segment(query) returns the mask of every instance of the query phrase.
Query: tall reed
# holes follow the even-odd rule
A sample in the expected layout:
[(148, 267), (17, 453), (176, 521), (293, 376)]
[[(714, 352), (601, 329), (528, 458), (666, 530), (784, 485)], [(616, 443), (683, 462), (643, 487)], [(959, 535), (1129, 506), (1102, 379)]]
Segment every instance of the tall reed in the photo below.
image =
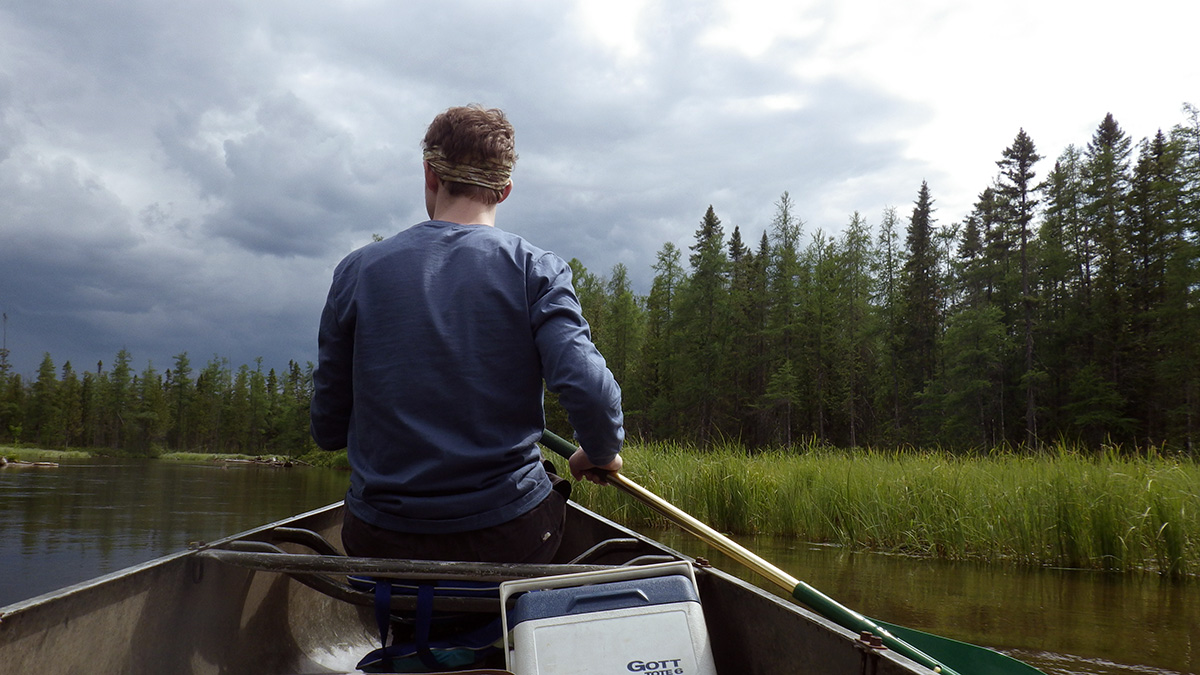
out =
[[(1003, 560), (1026, 564), (1129, 571), (1148, 570), (1175, 577), (1200, 574), (1200, 467), (1195, 461), (1156, 457), (1091, 456), (1060, 446), (1038, 457), (1005, 453), (967, 457), (937, 451), (903, 452), (834, 450), (814, 444), (791, 452), (748, 453), (734, 446), (702, 451), (670, 443), (626, 447), (626, 475), (717, 529), (737, 534), (774, 534), (858, 548), (955, 559)], [(662, 518), (616, 490), (580, 483), (573, 498), (610, 517), (636, 527), (666, 527)]]

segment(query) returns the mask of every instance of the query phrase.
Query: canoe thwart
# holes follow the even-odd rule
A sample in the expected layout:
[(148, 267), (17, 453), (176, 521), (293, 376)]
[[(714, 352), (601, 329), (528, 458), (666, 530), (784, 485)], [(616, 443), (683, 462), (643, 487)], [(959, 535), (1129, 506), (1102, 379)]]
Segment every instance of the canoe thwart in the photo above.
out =
[[(544, 576), (551, 576), (573, 572), (612, 569), (611, 565), (488, 563), (369, 558), (334, 555), (304, 554), (236, 550), (232, 548), (209, 548), (196, 553), (199, 558), (261, 571), (281, 573), (322, 573), (433, 580), (452, 578), (479, 581), (498, 581)], [(230, 542), (229, 545), (237, 544), (236, 548), (257, 548), (264, 542)]]

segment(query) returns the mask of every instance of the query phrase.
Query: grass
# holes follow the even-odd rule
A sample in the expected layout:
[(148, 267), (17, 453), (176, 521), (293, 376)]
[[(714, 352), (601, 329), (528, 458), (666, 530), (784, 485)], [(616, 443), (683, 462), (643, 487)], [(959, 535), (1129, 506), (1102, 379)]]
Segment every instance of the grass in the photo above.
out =
[(193, 462), (207, 462), (229, 460), (268, 460), (278, 457), (273, 455), (255, 455), (231, 453), (227, 454), (219, 453), (181, 452), (168, 452), (157, 456), (156, 459), (168, 461)]
[(84, 459), (91, 456), (90, 452), (69, 450), (54, 450), (31, 447), (21, 447), (0, 445), (0, 456), (12, 460), (24, 461), (53, 462), (65, 459)]
[[(921, 452), (845, 451), (812, 446), (797, 453), (774, 452), (750, 454), (733, 447), (701, 452), (675, 445), (653, 444), (626, 448), (626, 475), (711, 526), (730, 533), (780, 535), (856, 548), (964, 560), (1008, 561), (1020, 564), (1127, 571), (1151, 571), (1174, 577), (1200, 574), (1200, 474), (1197, 462), (1156, 456), (1133, 458), (1110, 453), (1092, 457), (1063, 447), (1037, 457), (1005, 453), (967, 457), (932, 451)], [(581, 483), (575, 488), (574, 499), (630, 526), (662, 527), (669, 524), (619, 491)]]
[[(324, 468), (349, 469), (346, 450), (336, 452), (312, 451), (302, 456), (289, 458), (281, 455), (259, 455), (228, 453), (194, 452), (166, 452), (149, 455), (136, 455), (140, 459), (153, 458), (167, 461), (190, 462), (205, 462), (239, 460), (253, 461), (290, 460), (300, 464)], [(133, 455), (108, 448), (67, 450), (54, 450), (25, 446), (0, 445), (0, 456), (11, 460), (26, 461), (57, 461), (65, 459), (85, 459), (95, 457), (135, 457)]]
[[(635, 481), (718, 530), (739, 534), (769, 534), (863, 549), (964, 560), (1006, 561), (1020, 564), (1120, 571), (1150, 571), (1176, 578), (1200, 575), (1200, 465), (1196, 461), (1158, 456), (1126, 457), (1116, 453), (1086, 454), (1061, 446), (1037, 457), (1000, 452), (985, 456), (963, 456), (934, 451), (835, 450), (817, 444), (790, 452), (748, 453), (733, 445), (705, 452), (676, 444), (627, 445), (624, 472)], [(661, 528), (671, 524), (620, 491), (576, 482), (573, 499), (629, 526)], [(90, 457), (88, 452), (0, 446), (0, 456), (23, 461), (52, 461)], [(345, 453), (312, 452), (298, 459), (302, 464), (348, 469)], [(167, 453), (161, 459), (187, 461), (252, 458), (247, 455), (217, 455), (209, 453)], [(563, 475), (566, 461), (554, 457)]]
[(345, 449), (338, 451), (333, 451), (315, 450), (307, 453), (298, 458), (299, 461), (310, 466), (342, 470), (350, 470), (350, 465), (347, 455), (347, 451)]

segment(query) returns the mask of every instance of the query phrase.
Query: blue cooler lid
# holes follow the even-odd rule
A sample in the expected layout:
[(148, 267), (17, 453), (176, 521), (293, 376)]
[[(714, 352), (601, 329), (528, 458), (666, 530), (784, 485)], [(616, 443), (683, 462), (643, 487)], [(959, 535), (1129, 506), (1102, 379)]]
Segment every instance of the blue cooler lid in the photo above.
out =
[(564, 588), (531, 591), (523, 594), (517, 598), (514, 609), (509, 618), (510, 625), (514, 626), (525, 621), (636, 607), (642, 607), (683, 602), (700, 602), (691, 580), (679, 574), (655, 577)]

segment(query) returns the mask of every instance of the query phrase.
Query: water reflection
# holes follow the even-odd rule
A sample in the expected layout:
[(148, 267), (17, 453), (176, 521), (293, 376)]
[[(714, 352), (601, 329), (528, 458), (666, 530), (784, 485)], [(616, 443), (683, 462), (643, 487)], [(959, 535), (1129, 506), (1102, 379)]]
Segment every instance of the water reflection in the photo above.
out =
[(189, 542), (211, 540), (335, 501), (343, 495), (348, 479), (346, 473), (312, 469), (284, 469), (250, 465), (223, 466), (218, 464), (192, 465), (164, 461), (91, 460), (63, 463), (57, 469), (5, 468), (0, 474), (0, 607), (185, 548)]
[[(964, 641), (997, 648), (1030, 663), (1053, 675), (1109, 675), (1143, 673), (1200, 673), (1200, 584), (1084, 571), (1011, 568), (862, 553), (762, 536), (741, 542), (761, 556), (846, 605), (869, 616)], [(759, 580), (705, 545), (677, 532), (659, 532), (654, 535), (687, 554), (709, 557), (717, 566), (758, 584)]]

